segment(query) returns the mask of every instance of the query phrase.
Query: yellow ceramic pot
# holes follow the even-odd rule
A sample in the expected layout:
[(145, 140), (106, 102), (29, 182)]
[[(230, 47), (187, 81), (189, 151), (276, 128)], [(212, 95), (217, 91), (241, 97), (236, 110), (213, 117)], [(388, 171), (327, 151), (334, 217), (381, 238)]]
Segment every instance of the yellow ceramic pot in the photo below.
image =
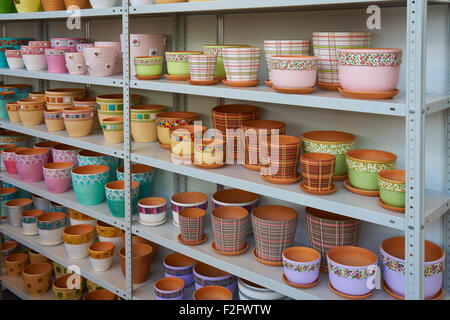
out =
[(18, 110), (19, 106), (18, 103), (14, 102), (11, 103), (7, 103), (6, 106), (6, 107), (8, 114), (8, 116), (11, 122), (21, 122)]
[(44, 110), (44, 113), (45, 123), (47, 127), (49, 132), (61, 131), (65, 129), (65, 128), (62, 109), (56, 109), (52, 110)]
[(102, 128), (105, 138), (107, 142), (112, 144), (119, 143), (123, 142), (124, 138), (123, 133), (123, 118), (107, 118), (101, 121), (101, 123)]
[[(170, 128), (171, 146), (171, 152), (173, 156), (182, 156), (182, 157), (194, 155), (194, 140), (198, 139), (202, 140), (204, 132), (208, 129), (204, 126), (199, 126), (200, 130), (196, 129), (196, 126), (192, 125), (183, 125)], [(196, 137), (197, 133), (200, 136)]]
[(202, 143), (196, 144), (194, 146), (194, 163), (202, 165), (224, 165), (224, 144), (223, 140), (215, 139), (203, 139)]
[(69, 136), (74, 137), (83, 137), (89, 135), (92, 129), (94, 121), (94, 108), (90, 107), (71, 107), (63, 109), (63, 113), (64, 121)]
[(131, 134), (135, 142), (155, 142), (158, 138), (157, 134), (156, 117), (157, 113), (164, 111), (165, 106), (157, 105), (139, 105), (131, 107)]
[(157, 132), (159, 143), (162, 146), (170, 150), (170, 128), (180, 125), (189, 125), (194, 124), (194, 120), (198, 118), (198, 113), (192, 112), (164, 112), (156, 115), (157, 125)]
[(38, 12), (41, 8), (41, 1), (39, 0), (15, 0), (14, 3), (18, 13)]
[(24, 100), (18, 100), (19, 108), (19, 116), (24, 126), (31, 126), (40, 124), (44, 122), (44, 110), (45, 102), (42, 100), (37, 100), (28, 99)]

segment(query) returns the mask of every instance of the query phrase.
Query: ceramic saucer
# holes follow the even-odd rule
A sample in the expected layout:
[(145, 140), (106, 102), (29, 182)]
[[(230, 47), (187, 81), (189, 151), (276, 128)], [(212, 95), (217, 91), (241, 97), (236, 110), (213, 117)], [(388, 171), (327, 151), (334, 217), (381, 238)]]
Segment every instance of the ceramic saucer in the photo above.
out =
[(339, 90), (339, 93), (346, 97), (350, 98), (359, 99), (371, 99), (375, 100), (380, 99), (388, 99), (393, 97), (399, 93), (399, 90), (397, 89), (387, 92), (364, 92), (345, 90), (340, 87), (339, 86), (338, 92)]
[(42, 243), (39, 237), (36, 241), (39, 244), (45, 246), (55, 246), (60, 244), (64, 242), (64, 241), (62, 238), (59, 242), (53, 243)]
[(176, 81), (186, 81), (190, 79), (190, 75), (173, 75), (165, 74), (165, 78), (169, 80)]
[(203, 243), (207, 241), (208, 237), (208, 236), (205, 232), (203, 239), (199, 241), (193, 242), (183, 240), (181, 234), (178, 235), (178, 241), (184, 244), (189, 245), (198, 245)]
[(369, 196), (379, 197), (379, 190), (368, 190), (358, 189), (354, 187), (350, 184), (349, 180), (348, 179), (344, 181), (344, 185), (346, 189), (352, 192), (360, 195)]
[(262, 175), (262, 178), (267, 181), (274, 184), (291, 184), (297, 182), (302, 178), (301, 174), (297, 172), (297, 176), (294, 178), (280, 178), (269, 176)]
[(29, 233), (26, 233), (22, 230), (21, 229), (21, 233), (26, 236), (34, 236), (39, 234), (37, 233), (31, 233), (33, 234)]
[(338, 89), (340, 86), (340, 84), (329, 84), (325, 83), (317, 82), (317, 86), (321, 89), (323, 90), (338, 91)]
[(307, 94), (313, 92), (315, 89), (315, 87), (310, 88), (290, 89), (292, 88), (281, 88), (273, 86), (271, 87), (277, 92), (287, 94)]
[(235, 87), (253, 87), (258, 85), (259, 81), (260, 80), (248, 81), (234, 81), (222, 80), (222, 81), (226, 86)]
[(330, 194), (336, 191), (337, 189), (336, 185), (332, 183), (332, 186), (330, 190), (318, 191), (310, 190), (305, 187), (305, 182), (302, 182), (299, 186), (304, 192), (317, 195), (325, 195)]
[(359, 300), (364, 299), (369, 297), (375, 292), (375, 288), (367, 294), (363, 295), (350, 295), (342, 293), (338, 291), (331, 285), (330, 280), (328, 283), (329, 288), (336, 294), (342, 297), (353, 300)]
[(143, 76), (135, 75), (136, 79), (141, 80), (153, 80), (160, 79), (161, 77), (161, 75), (147, 76)]
[(310, 288), (315, 286), (319, 283), (320, 279), (318, 276), (317, 280), (312, 283), (308, 284), (296, 284), (289, 281), (286, 277), (284, 273), (283, 274), (283, 280), (288, 284), (293, 287), (298, 288), (304, 288), (302, 289)]
[(282, 266), (283, 264), (283, 262), (282, 261), (278, 262), (273, 262), (264, 260), (258, 257), (257, 257), (256, 253), (256, 249), (255, 247), (252, 251), (252, 254), (255, 259), (260, 262), (267, 265), (272, 266)]
[(213, 80), (201, 81), (193, 80), (189, 79), (189, 83), (193, 85), (213, 85), (219, 82), (220, 81), (215, 79)]
[(146, 223), (139, 219), (139, 223), (146, 226), (158, 226), (165, 223), (167, 221), (167, 217), (162, 221), (154, 223)]
[(205, 169), (213, 169), (220, 168), (226, 165), (226, 163), (218, 164), (200, 164), (193, 161), (193, 163), (192, 164), (197, 167)]
[(396, 212), (403, 213), (405, 212), (405, 208), (390, 206), (383, 202), (381, 198), (379, 198), (378, 201), (381, 206), (386, 209), (392, 211)]
[(348, 177), (348, 175), (344, 175), (338, 176), (335, 175), (333, 178), (333, 181), (342, 181), (347, 179)]
[(270, 80), (265, 80), (264, 82), (267, 86), (272, 87), (273, 84), (272, 83)]
[(220, 251), (215, 247), (215, 243), (214, 240), (211, 244), (211, 248), (217, 253), (228, 256), (234, 256), (239, 255), (245, 252), (246, 252), (249, 247), (247, 241), (245, 244), (244, 248), (239, 251), (235, 252), (226, 252)]

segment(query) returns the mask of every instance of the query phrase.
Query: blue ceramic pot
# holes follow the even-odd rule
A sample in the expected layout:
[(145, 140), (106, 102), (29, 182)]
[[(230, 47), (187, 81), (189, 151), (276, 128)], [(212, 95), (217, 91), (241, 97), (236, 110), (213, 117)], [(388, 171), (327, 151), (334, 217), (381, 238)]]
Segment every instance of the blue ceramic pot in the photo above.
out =
[[(153, 167), (145, 165), (139, 164), (132, 164), (131, 166), (132, 176), (132, 180), (139, 183), (139, 199), (150, 197), (152, 192), (153, 171)], [(124, 180), (124, 168), (123, 166), (117, 169), (117, 180)]]
[[(0, 118), (4, 118), (9, 119), (6, 107), (6, 104), (10, 102), (15, 102), (15, 98), (16, 96), (14, 92), (10, 91), (11, 92), (6, 92), (0, 93)], [(1, 59), (1, 52), (0, 54), (0, 61)], [(1, 60), (0, 63), (1, 65)]]
[[(125, 217), (125, 196), (124, 181), (117, 180), (109, 183), (105, 185), (105, 189), (107, 202), (112, 215), (115, 217)], [(138, 209), (139, 185), (136, 181), (132, 181), (132, 207), (133, 209), (132, 214), (137, 213)]]
[(108, 183), (109, 177), (109, 167), (102, 165), (87, 165), (85, 166), (80, 166), (72, 170), (72, 182), (74, 191), (78, 201), (81, 205), (91, 206), (101, 204), (105, 199), (105, 184)]
[(117, 169), (120, 163), (120, 159), (110, 156), (95, 152), (87, 150), (83, 150), (77, 155), (79, 166), (90, 165), (95, 165), (95, 164), (108, 166), (110, 168), (109, 173), (109, 182), (117, 180), (116, 173)]

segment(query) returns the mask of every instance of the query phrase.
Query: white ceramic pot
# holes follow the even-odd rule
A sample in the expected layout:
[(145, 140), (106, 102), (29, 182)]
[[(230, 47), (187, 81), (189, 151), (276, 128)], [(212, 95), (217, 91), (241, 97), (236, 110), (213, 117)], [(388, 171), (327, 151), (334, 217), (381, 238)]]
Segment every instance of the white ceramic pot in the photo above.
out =
[(72, 244), (64, 243), (65, 249), (68, 256), (72, 259), (80, 259), (84, 258), (88, 256), (88, 250), (89, 246), (93, 243), (93, 240), (90, 241), (85, 243), (79, 244)]
[(48, 230), (38, 229), (39, 237), (39, 241), (44, 244), (52, 245), (53, 244), (60, 243), (62, 240), (62, 236), (64, 231), (65, 225), (64, 226), (56, 229), (50, 230)]
[(110, 238), (101, 236), (99, 235), (98, 237), (100, 242), (112, 242), (114, 244), (115, 248), (121, 248), (123, 247), (123, 243), (122, 238), (121, 236), (117, 237)]
[(145, 5), (154, 4), (154, 0), (130, 0), (131, 5), (134, 6), (138, 6)]
[(138, 202), (139, 216), (141, 224), (156, 225), (160, 224), (166, 220), (167, 203), (166, 199), (158, 197), (152, 197), (142, 199)]
[(22, 57), (18, 58), (7, 58), (7, 62), (10, 69), (20, 69), (24, 68), (24, 61)]
[(90, 257), (89, 260), (90, 258), (91, 265), (94, 270), (98, 272), (102, 272), (110, 269), (112, 264), (113, 256), (110, 257), (105, 259), (94, 259)]
[(114, 7), (121, 6), (121, 0), (90, 0), (90, 2), (93, 8), (101, 8)]
[[(286, 297), (279, 293), (269, 289), (255, 286), (246, 281), (244, 281), (240, 277), (238, 281), (239, 294), (241, 300), (278, 300), (283, 299)], [(242, 299), (241, 294), (243, 297)]]
[(72, 226), (80, 224), (87, 224), (91, 225), (95, 227), (97, 223), (97, 220), (94, 219), (90, 220), (78, 220), (71, 218), (70, 219), (70, 225)]
[(35, 71), (46, 70), (47, 68), (47, 64), (45, 55), (23, 55), (24, 64), (26, 67), (28, 71)]
[(44, 212), (50, 212), (50, 200), (40, 197), (33, 195), (32, 198), (34, 208), (37, 209), (41, 210)]
[(22, 223), (23, 232), (28, 235), (37, 235), (38, 233), (37, 223)]

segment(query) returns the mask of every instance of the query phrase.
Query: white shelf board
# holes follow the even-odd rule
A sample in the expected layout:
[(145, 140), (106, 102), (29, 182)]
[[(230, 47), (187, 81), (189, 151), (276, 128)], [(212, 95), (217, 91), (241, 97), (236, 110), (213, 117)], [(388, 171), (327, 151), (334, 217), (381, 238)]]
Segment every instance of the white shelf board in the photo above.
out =
[[(64, 10), (58, 11), (45, 11), (39, 12), (21, 13), (1, 14), (0, 19), (2, 22), (7, 21), (11, 21), (13, 22), (21, 20), (59, 19), (63, 19), (74, 16), (76, 13)], [(87, 17), (99, 17), (118, 16), (122, 15), (122, 7), (108, 7), (110, 8), (87, 9), (83, 9), (79, 11), (80, 18)]]
[(37, 137), (78, 147), (84, 149), (95, 151), (119, 158), (123, 158), (123, 143), (115, 144), (110, 144), (106, 142), (102, 130), (95, 130), (85, 137), (70, 137), (66, 130), (55, 132), (49, 132), (45, 124), (27, 127), (20, 123), (12, 123), (7, 119), (0, 119), (0, 127), (5, 129), (23, 133), (24, 134)]
[(18, 277), (18, 278), (11, 277), (5, 272), (0, 276), (0, 280), (3, 286), (23, 300), (55, 300), (55, 297), (53, 293), (51, 287), (44, 295), (36, 296), (30, 295), (26, 292), (23, 279)]

